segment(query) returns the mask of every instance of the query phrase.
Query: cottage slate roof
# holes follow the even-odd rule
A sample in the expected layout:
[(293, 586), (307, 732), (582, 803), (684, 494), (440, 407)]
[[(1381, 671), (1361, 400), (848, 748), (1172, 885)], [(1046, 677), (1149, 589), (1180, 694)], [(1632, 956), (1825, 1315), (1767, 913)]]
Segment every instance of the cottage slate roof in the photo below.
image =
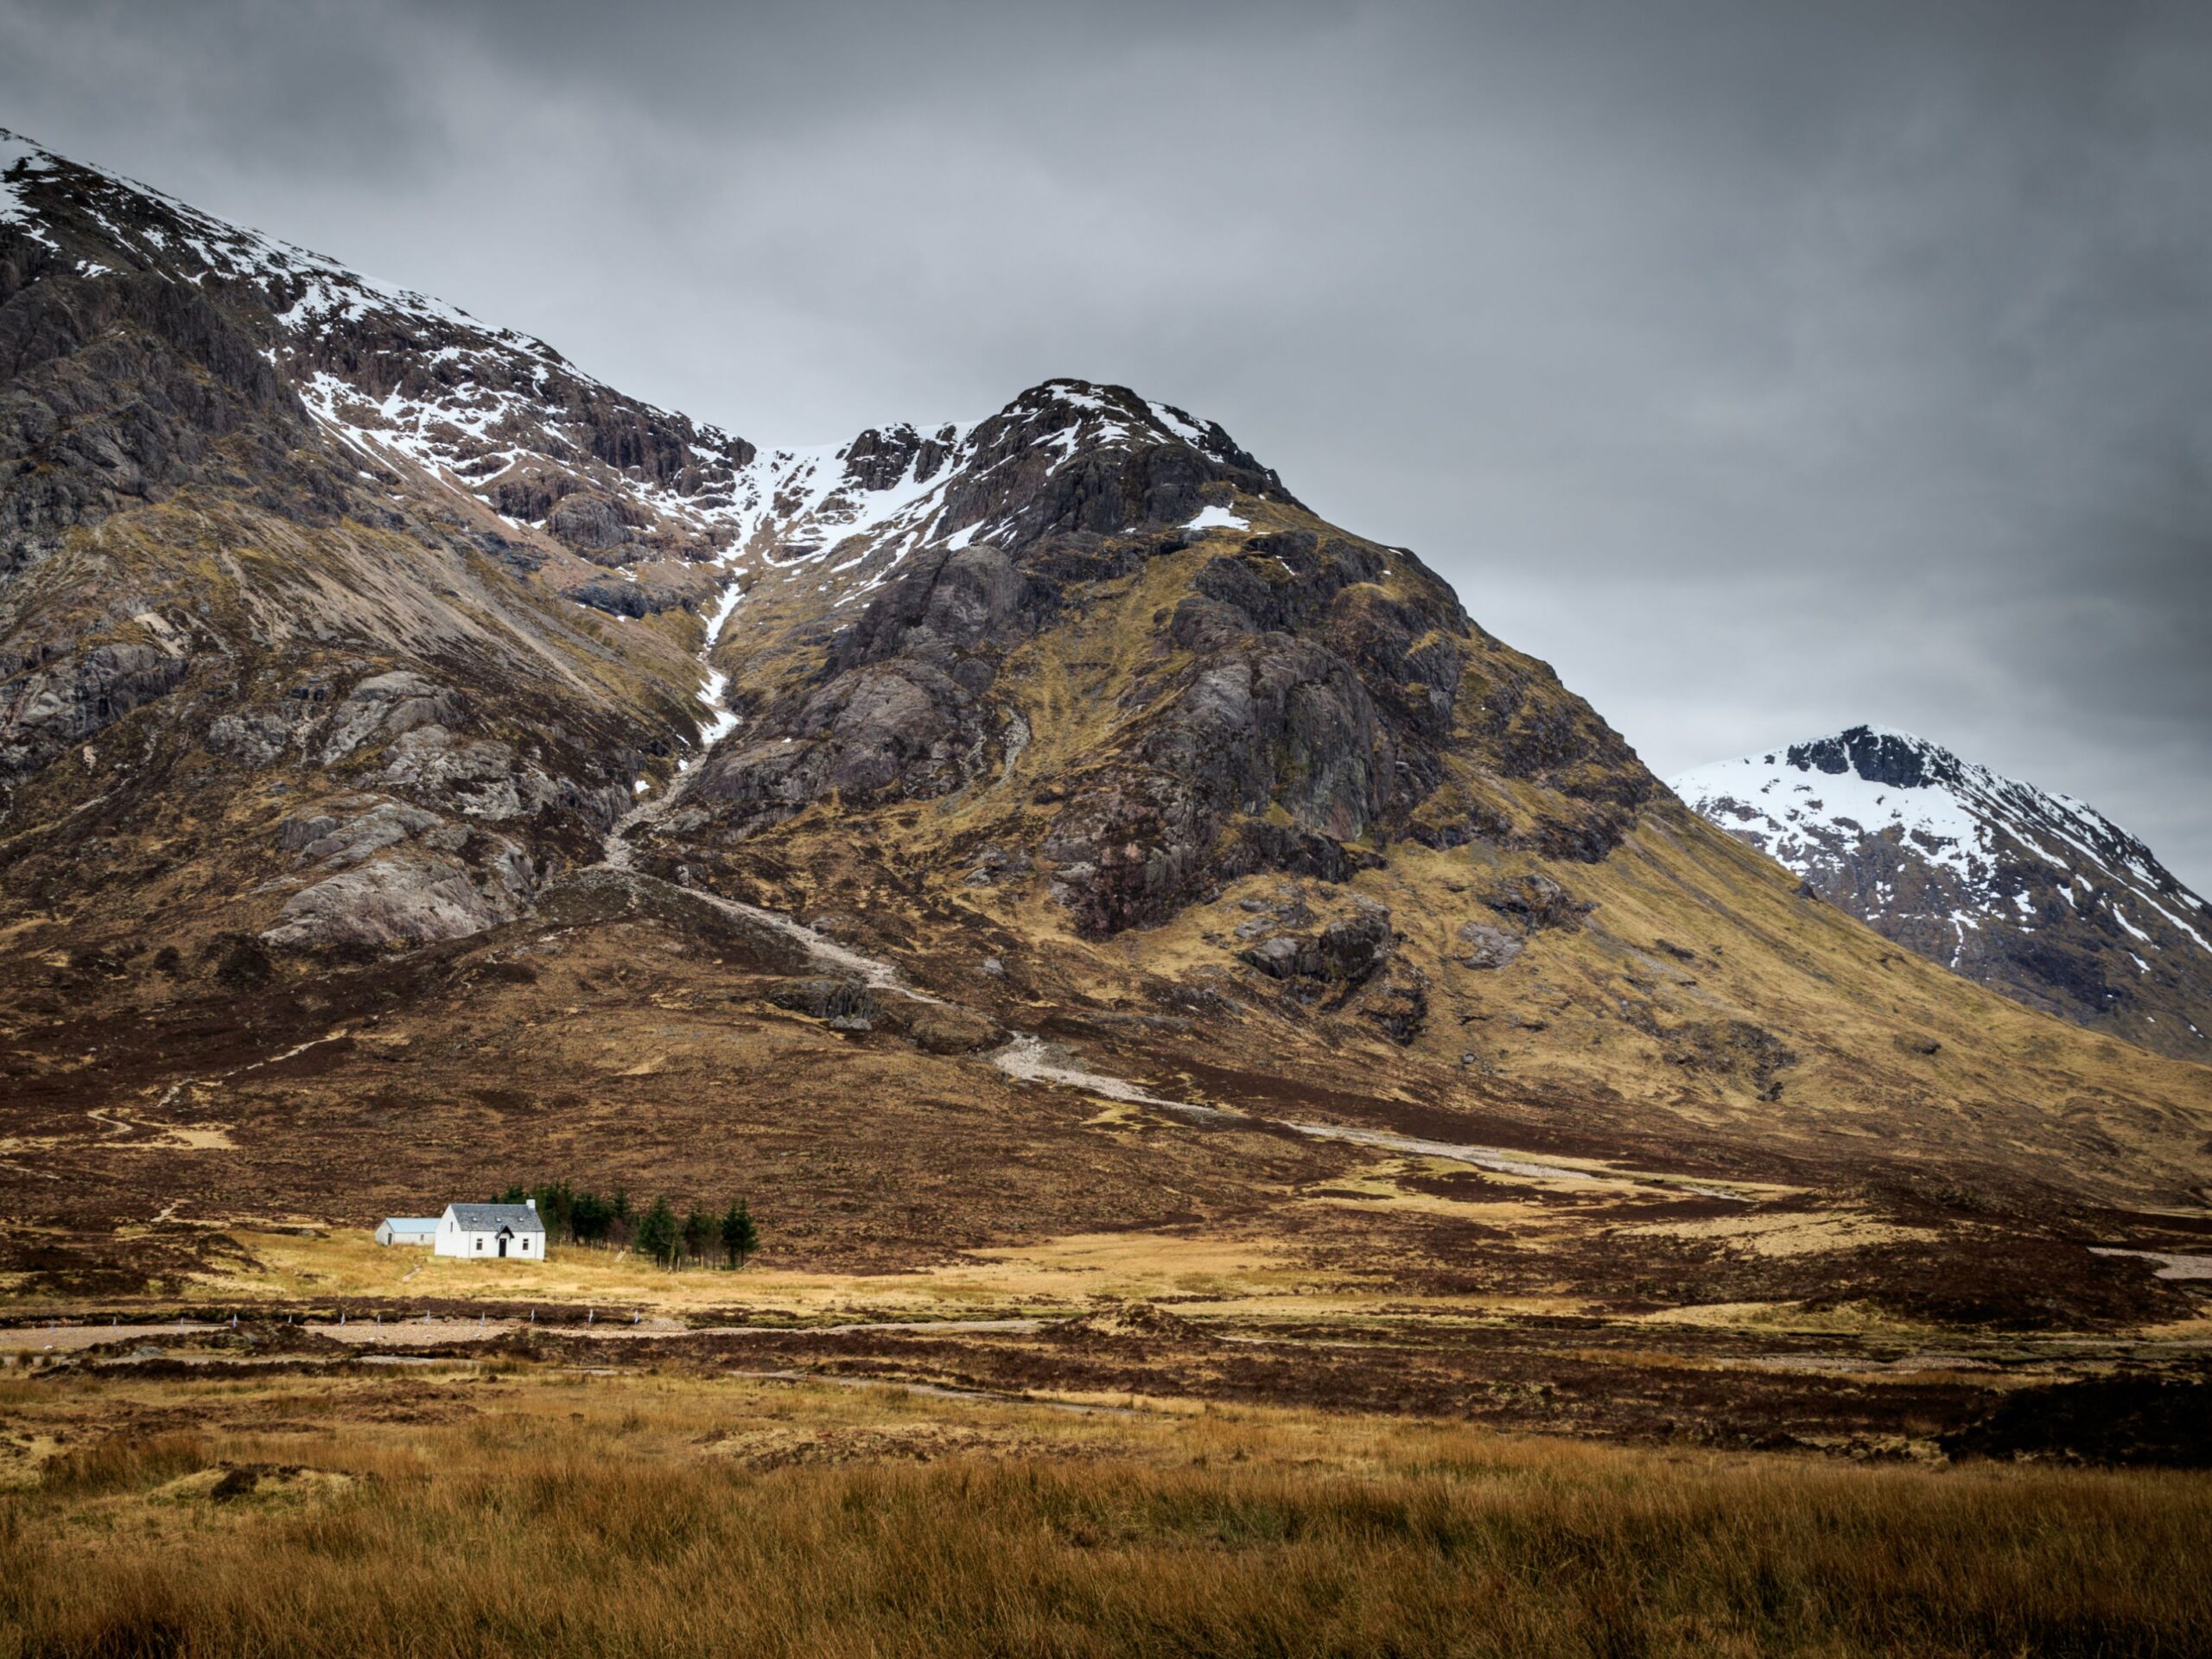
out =
[(495, 1232), (503, 1227), (518, 1233), (545, 1231), (537, 1211), (525, 1205), (484, 1203), (454, 1203), (448, 1207), (462, 1230)]

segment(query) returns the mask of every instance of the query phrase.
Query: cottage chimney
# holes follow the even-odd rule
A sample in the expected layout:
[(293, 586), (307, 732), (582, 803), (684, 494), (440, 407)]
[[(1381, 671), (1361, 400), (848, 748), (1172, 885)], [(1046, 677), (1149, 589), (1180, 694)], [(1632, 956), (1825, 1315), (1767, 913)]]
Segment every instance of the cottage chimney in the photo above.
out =
[(534, 1212), (537, 1207), (535, 1198), (526, 1198), (524, 1203), (529, 1209)]

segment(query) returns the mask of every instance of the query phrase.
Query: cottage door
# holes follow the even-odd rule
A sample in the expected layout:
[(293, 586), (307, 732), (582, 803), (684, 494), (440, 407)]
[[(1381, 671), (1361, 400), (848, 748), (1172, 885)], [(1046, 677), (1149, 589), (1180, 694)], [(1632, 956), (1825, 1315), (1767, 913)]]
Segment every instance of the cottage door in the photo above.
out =
[(511, 1234), (509, 1230), (503, 1228), (498, 1235), (498, 1253), (500, 1257), (507, 1256)]

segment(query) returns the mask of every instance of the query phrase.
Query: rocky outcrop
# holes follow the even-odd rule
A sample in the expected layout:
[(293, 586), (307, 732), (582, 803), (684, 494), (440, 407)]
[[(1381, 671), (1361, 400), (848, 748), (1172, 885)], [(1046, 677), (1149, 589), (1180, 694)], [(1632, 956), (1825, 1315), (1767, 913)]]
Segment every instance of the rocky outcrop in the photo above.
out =
[(1665, 1044), (1664, 1058), (1671, 1065), (1731, 1079), (1752, 1090), (1759, 1100), (1770, 1102), (1780, 1098), (1783, 1085), (1780, 1072), (1797, 1063), (1797, 1055), (1770, 1031), (1744, 1020), (1691, 1022), (1660, 1033)]
[(823, 1021), (833, 1029), (853, 1032), (871, 1032), (881, 1017), (881, 1009), (874, 993), (860, 982), (822, 976), (782, 980), (768, 988), (765, 998), (774, 1006)]
[(871, 664), (830, 679), (794, 706), (778, 707), (756, 722), (747, 741), (712, 756), (692, 793), (694, 798), (732, 807), (741, 827), (751, 829), (789, 817), (813, 801), (833, 794), (858, 807), (887, 798), (930, 798), (948, 792), (973, 773), (980, 760), (975, 747), (984, 706), (946, 671), (925, 659)]
[(644, 918), (664, 924), (698, 940), (734, 971), (783, 976), (804, 976), (812, 963), (805, 946), (790, 935), (718, 903), (711, 897), (647, 874), (601, 866), (563, 875), (541, 887), (532, 907), (541, 919), (558, 926), (592, 927)]
[(271, 765), (284, 753), (295, 733), (294, 722), (280, 712), (260, 712), (219, 715), (210, 721), (201, 739), (208, 753), (256, 768)]
[(287, 899), (275, 924), (261, 936), (270, 945), (289, 948), (335, 945), (391, 948), (465, 937), (523, 913), (522, 896), (494, 887), (480, 887), (464, 865), (452, 857), (386, 857), (323, 880)]
[(1297, 505), (1277, 475), (1235, 443), (1223, 429), (1120, 387), (1057, 380), (1033, 388), (975, 429), (966, 444), (961, 470), (945, 486), (939, 533), (977, 532), (976, 538), (1016, 552), (1055, 537), (1116, 537), (1138, 530), (1184, 524), (1197, 515), (1211, 495), (1249, 494)]
[[(124, 505), (156, 499), (201, 469), (221, 442), (257, 449), (275, 474), (286, 450), (302, 438), (305, 411), (257, 347), (250, 327), (209, 293), (148, 270), (115, 270), (97, 279), (83, 273), (78, 260), (40, 250), (25, 259), (22, 228), (0, 223), (0, 576), (50, 554), (71, 528), (94, 523)], [(276, 487), (270, 499), (283, 511), (310, 517), (334, 505), (336, 494), (327, 474), (295, 473), (297, 488)]]
[(522, 914), (537, 884), (537, 870), (525, 849), (507, 838), (486, 836), (474, 827), (394, 798), (353, 795), (333, 797), (320, 806), (291, 813), (275, 825), (274, 842), (296, 866), (311, 867), (321, 878), (289, 897), (262, 938), (270, 945), (284, 949), (339, 946), (390, 948), (467, 936)]
[(929, 1053), (950, 1055), (979, 1053), (1006, 1042), (1007, 1032), (992, 1020), (969, 1009), (893, 996), (883, 1001), (878, 1015), (882, 1024)]
[(1389, 957), (1393, 938), (1387, 911), (1363, 912), (1334, 922), (1316, 934), (1274, 933), (1238, 953), (1241, 959), (1274, 979), (1283, 980), (1307, 978), (1349, 987), (1363, 984), (1380, 969)]
[(855, 1033), (882, 1030), (895, 1033), (931, 1054), (977, 1053), (1004, 1042), (1007, 1033), (993, 1021), (969, 1010), (895, 994), (880, 995), (859, 981), (827, 975), (813, 975), (779, 980), (767, 988), (764, 998), (775, 1007), (822, 1021), (832, 1029)]
[[(1162, 919), (1208, 886), (1265, 865), (1326, 865), (1337, 861), (1306, 852), (1306, 842), (1324, 842), (1338, 849), (1367, 834), (1387, 810), (1398, 762), (1394, 738), (1351, 664), (1313, 642), (1274, 634), (1226, 647), (1186, 670), (1116, 758), (1076, 785), (1043, 847), (1055, 891), (1090, 932), (1103, 933)], [(1262, 818), (1277, 808), (1292, 822), (1222, 840), (1233, 817)]]
[(1238, 959), (1281, 987), (1280, 995), (1291, 1005), (1317, 1006), (1330, 1013), (1350, 1014), (1395, 1044), (1411, 1044), (1421, 1034), (1428, 1015), (1427, 976), (1396, 953), (1389, 911), (1365, 900), (1356, 900), (1354, 911), (1316, 930), (1290, 931), (1291, 924), (1313, 919), (1301, 899), (1264, 906), (1236, 932), (1254, 942), (1237, 951)]
[(831, 792), (857, 805), (887, 798), (929, 798), (948, 793), (989, 767), (991, 746), (1004, 744), (1012, 716), (989, 696), (1005, 653), (1045, 625), (1053, 612), (1054, 593), (997, 548), (939, 548), (926, 556), (836, 638), (818, 677), (761, 710), (747, 725), (747, 741), (714, 756), (693, 791), (699, 799), (729, 804), (747, 829), (773, 822)]
[(546, 514), (546, 529), (557, 539), (587, 556), (621, 546), (632, 539), (631, 518), (639, 515), (627, 512), (614, 499), (597, 493), (583, 492), (564, 495)]
[(683, 608), (684, 601), (682, 596), (665, 588), (647, 587), (624, 575), (595, 576), (563, 590), (563, 596), (576, 603), (612, 614), (641, 620), (670, 609)]
[(1480, 896), (1484, 904), (1526, 931), (1580, 928), (1595, 905), (1575, 899), (1554, 878), (1539, 874), (1506, 879), (1491, 885)]
[(1489, 924), (1471, 922), (1465, 924), (1456, 931), (1457, 959), (1466, 967), (1490, 969), (1500, 969), (1512, 963), (1525, 949), (1522, 938), (1517, 934)]
[(395, 800), (351, 797), (331, 804), (348, 815), (341, 817), (327, 811), (294, 814), (278, 823), (276, 839), (280, 849), (294, 853), (299, 862), (317, 862), (330, 869), (348, 868), (404, 842), (419, 839), (440, 851), (458, 851), (471, 832), (437, 816)]
[(335, 765), (365, 745), (387, 742), (420, 727), (457, 724), (464, 718), (465, 708), (458, 695), (440, 686), (417, 672), (402, 670), (372, 676), (357, 682), (331, 716), (321, 741), (321, 759), (325, 766)]
[(190, 661), (181, 647), (166, 640), (160, 644), (118, 643), (97, 645), (72, 658), (36, 668), (10, 683), (0, 684), (0, 773), (25, 773), (37, 770), (61, 751), (96, 735), (134, 709), (177, 688), (187, 677)]

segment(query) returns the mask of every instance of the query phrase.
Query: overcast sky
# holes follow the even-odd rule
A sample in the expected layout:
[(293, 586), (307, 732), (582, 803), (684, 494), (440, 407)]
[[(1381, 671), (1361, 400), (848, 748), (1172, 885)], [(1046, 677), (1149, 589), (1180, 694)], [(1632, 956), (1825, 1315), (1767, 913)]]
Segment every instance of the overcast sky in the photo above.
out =
[(880, 420), (977, 416), (1056, 374), (1125, 383), (1220, 421), (1331, 519), (1421, 552), (1493, 632), (1551, 661), (1662, 772), (1870, 720), (1920, 732), (2001, 771), (2084, 798), (2139, 833), (2200, 893), (2212, 873), (2212, 3), (1532, 0), (1527, 4), (667, 4), (0, 0), (0, 124), (547, 340), (605, 380), (763, 442), (834, 441)]

